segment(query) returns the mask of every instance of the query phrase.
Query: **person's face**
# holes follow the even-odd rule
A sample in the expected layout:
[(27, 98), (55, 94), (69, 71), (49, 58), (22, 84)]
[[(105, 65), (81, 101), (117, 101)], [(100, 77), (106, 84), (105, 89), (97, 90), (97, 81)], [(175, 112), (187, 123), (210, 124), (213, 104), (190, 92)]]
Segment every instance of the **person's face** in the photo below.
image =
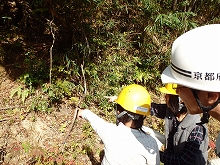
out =
[[(197, 114), (202, 113), (202, 111), (199, 107), (193, 94), (190, 88), (189, 88), (182, 86), (178, 85), (177, 89), (176, 90), (177, 93), (181, 99), (184, 103), (187, 108), (188, 112), (188, 113), (193, 114)], [(199, 97), (200, 99), (200, 96)]]
[(169, 102), (169, 95), (167, 94), (165, 94), (165, 99), (167, 105)]
[[(176, 90), (177, 94), (179, 95), (181, 99), (185, 104), (187, 108), (189, 113), (192, 114), (197, 114), (202, 113), (202, 111), (198, 105), (194, 96), (190, 88), (182, 86), (179, 85)], [(197, 94), (199, 98), (199, 99), (203, 106), (210, 106), (216, 102), (220, 95), (220, 94), (216, 92), (198, 91), (197, 90)], [(212, 113), (217, 109), (220, 115), (220, 110), (219, 108), (215, 108), (209, 112), (212, 116)], [(216, 106), (219, 107), (220, 107), (220, 106)], [(213, 117), (215, 117), (214, 115)]]
[(171, 108), (170, 103), (169, 105), (169, 101), (170, 95), (169, 94), (165, 94), (165, 100), (168, 107)]

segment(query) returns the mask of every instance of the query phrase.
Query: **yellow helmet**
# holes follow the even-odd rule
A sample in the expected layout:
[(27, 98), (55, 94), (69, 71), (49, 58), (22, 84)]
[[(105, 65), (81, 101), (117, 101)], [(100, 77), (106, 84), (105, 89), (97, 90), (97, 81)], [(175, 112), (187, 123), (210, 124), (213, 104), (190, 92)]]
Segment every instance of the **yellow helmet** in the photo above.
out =
[(135, 84), (133, 84), (124, 88), (120, 93), (115, 101), (115, 102), (121, 106), (126, 110), (132, 112), (136, 114), (140, 114), (141, 115), (146, 116), (150, 115), (150, 108), (151, 100), (150, 96), (148, 92), (143, 86)]
[(165, 87), (160, 88), (160, 92), (167, 94), (177, 95), (176, 91), (177, 85), (178, 84), (167, 83), (165, 86)]

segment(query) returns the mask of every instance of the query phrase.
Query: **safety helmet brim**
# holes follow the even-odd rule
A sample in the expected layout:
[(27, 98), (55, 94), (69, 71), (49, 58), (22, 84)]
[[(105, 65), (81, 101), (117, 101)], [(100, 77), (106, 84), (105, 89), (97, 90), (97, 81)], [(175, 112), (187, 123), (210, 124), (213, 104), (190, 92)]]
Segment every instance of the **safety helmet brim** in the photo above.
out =
[(171, 67), (170, 65), (162, 72), (161, 77), (161, 79), (163, 83), (173, 83), (181, 85), (187, 87), (199, 90), (202, 90), (202, 86), (200, 89), (199, 84), (196, 84), (196, 86), (193, 84), (186, 81), (182, 81), (182, 79), (177, 80), (173, 75), (172, 72), (174, 72)]
[(165, 94), (177, 95), (177, 94), (168, 90), (167, 89), (166, 87), (163, 87), (159, 88), (160, 92), (164, 93)]
[[(204, 88), (203, 84), (198, 84), (200, 83), (194, 84), (196, 83), (190, 83), (190, 81), (184, 80), (184, 78), (182, 79), (178, 79), (178, 80), (173, 76), (172, 72), (175, 72), (172, 68), (170, 64), (162, 73), (161, 76), (162, 83), (166, 84), (167, 83), (173, 83), (181, 85), (187, 87), (198, 90), (203, 90), (201, 91), (205, 90), (203, 89)], [(206, 89), (206, 91), (212, 92), (216, 92), (216, 90), (215, 86), (207, 86), (210, 87)], [(218, 92), (220, 92), (219, 90)]]
[(171, 66), (170, 65), (162, 72), (161, 79), (164, 84), (169, 83), (175, 83), (179, 84), (179, 81), (175, 79), (176, 78), (172, 75), (171, 70)]

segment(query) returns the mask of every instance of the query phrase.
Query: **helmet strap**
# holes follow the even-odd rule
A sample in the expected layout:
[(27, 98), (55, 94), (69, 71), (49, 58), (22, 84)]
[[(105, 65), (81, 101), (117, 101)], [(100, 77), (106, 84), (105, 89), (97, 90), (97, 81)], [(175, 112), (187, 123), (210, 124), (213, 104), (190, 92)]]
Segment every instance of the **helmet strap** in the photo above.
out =
[(119, 114), (117, 114), (117, 109), (116, 112), (116, 125), (120, 124), (119, 123), (119, 119), (127, 113), (126, 111), (123, 111)]
[(192, 92), (195, 98), (198, 105), (203, 112), (203, 116), (201, 118), (201, 122), (200, 124), (208, 123), (209, 121), (210, 114), (209, 116), (208, 112), (217, 106), (220, 102), (219, 98), (215, 103), (210, 106), (206, 106), (202, 105), (201, 101), (200, 101), (195, 89), (191, 89)]
[(140, 116), (139, 114), (135, 114), (133, 115), (129, 113), (126, 111), (122, 111), (121, 113), (117, 115), (118, 120), (120, 118), (126, 114), (133, 120), (138, 120)]
[(118, 119), (125, 115), (126, 114), (128, 113), (126, 111), (122, 111), (120, 114), (116, 115)]
[(138, 120), (139, 119), (141, 115), (137, 114), (131, 114), (126, 111), (123, 111), (117, 115), (117, 111), (116, 114), (116, 123), (118, 126), (119, 120), (119, 119), (125, 115), (126, 114), (133, 120)]

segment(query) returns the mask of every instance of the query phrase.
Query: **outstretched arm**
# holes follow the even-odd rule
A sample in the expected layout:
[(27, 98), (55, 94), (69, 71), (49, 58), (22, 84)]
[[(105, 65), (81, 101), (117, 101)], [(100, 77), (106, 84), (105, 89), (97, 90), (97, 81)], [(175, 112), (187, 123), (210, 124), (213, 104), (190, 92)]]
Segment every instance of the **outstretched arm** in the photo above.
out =
[(81, 118), (85, 119), (90, 122), (91, 125), (93, 129), (99, 136), (103, 141), (104, 139), (110, 130), (110, 129), (113, 125), (117, 126), (115, 124), (107, 122), (91, 111), (87, 109), (83, 110), (79, 110), (78, 113), (78, 117)]

